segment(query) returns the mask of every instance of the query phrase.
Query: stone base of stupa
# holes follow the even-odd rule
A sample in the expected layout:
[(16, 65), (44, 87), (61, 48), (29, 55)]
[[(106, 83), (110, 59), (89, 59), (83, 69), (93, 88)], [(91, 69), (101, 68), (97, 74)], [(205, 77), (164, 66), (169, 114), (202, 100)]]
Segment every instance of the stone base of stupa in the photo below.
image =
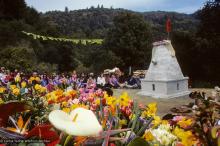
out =
[(142, 82), (142, 90), (137, 94), (143, 95), (148, 97), (159, 98), (172, 98), (188, 96), (190, 92), (188, 89), (188, 78), (186, 77), (182, 78), (184, 79), (174, 80), (156, 80), (158, 81), (153, 80), (149, 80), (143, 79)]

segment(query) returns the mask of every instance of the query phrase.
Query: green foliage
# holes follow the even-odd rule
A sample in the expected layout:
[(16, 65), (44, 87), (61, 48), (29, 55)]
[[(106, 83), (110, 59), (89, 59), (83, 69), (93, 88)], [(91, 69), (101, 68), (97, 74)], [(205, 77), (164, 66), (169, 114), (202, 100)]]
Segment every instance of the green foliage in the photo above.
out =
[(213, 84), (213, 87), (220, 82), (219, 76), (220, 72), (220, 68), (218, 66), (220, 61), (219, 59), (220, 53), (219, 49), (220, 45), (220, 19), (219, 21), (220, 13), (220, 1), (208, 1), (202, 9), (195, 14), (200, 20), (197, 30), (179, 31), (175, 31), (172, 35), (172, 40), (174, 47), (176, 50), (177, 57), (184, 73), (189, 76), (191, 80), (196, 81), (195, 87), (199, 81), (204, 83)]
[(165, 27), (166, 17), (169, 16), (172, 20), (173, 25), (173, 29), (178, 30), (192, 30), (196, 29), (196, 25), (198, 22), (193, 15), (189, 15), (175, 12), (166, 12), (162, 11), (148, 12), (140, 13), (127, 10), (123, 9), (110, 9), (101, 7), (93, 8), (71, 11), (53, 11), (47, 12), (42, 16), (50, 18), (52, 22), (58, 26), (58, 30), (62, 35), (71, 37), (76, 38), (102, 38), (106, 37), (107, 33), (110, 28), (114, 26), (113, 20), (115, 16), (119, 15), (121, 13), (127, 13), (138, 14), (142, 16), (146, 22), (149, 22), (152, 27), (153, 37), (155, 40), (167, 37), (166, 36)]
[(20, 19), (24, 17), (26, 9), (26, 4), (24, 0), (0, 0), (0, 17), (3, 18), (10, 20), (13, 19)]
[(56, 66), (48, 63), (42, 63), (44, 62), (38, 63), (37, 58), (35, 54), (33, 49), (26, 46), (19, 46), (17, 47), (11, 47), (5, 48), (0, 51), (1, 61), (0, 59), (0, 64), (1, 64), (8, 67), (10, 69), (16, 69), (23, 70), (29, 72), (36, 70), (47, 71), (52, 71), (50, 72), (57, 70)]
[(130, 146), (149, 146), (149, 144), (142, 138), (138, 137), (134, 139), (127, 145)]
[(212, 39), (219, 38), (220, 32), (220, 20), (218, 19), (220, 16), (220, 1), (218, 0), (209, 0), (205, 5), (202, 10), (201, 9), (198, 13), (198, 18), (200, 19), (200, 23), (198, 33), (198, 35), (204, 38), (206, 38), (210, 40)]
[(121, 13), (121, 14), (115, 17), (114, 20), (114, 28), (110, 29), (105, 41), (106, 43), (106, 47), (114, 53), (118, 57), (124, 62), (119, 66), (124, 69), (130, 66), (137, 68), (142, 68), (147, 66), (146, 62), (151, 60), (150, 59), (151, 45), (152, 43), (150, 27), (144, 20), (140, 15), (129, 13)]
[[(1, 64), (3, 64), (11, 69), (15, 68), (25, 70), (23, 69), (28, 69), (32, 68), (32, 65), (35, 64), (36, 64), (36, 56), (34, 54), (33, 50), (29, 48), (25, 47), (9, 47), (11, 48), (7, 48), (3, 49), (0, 53), (1, 59)], [(26, 70), (29, 71), (31, 70)]]

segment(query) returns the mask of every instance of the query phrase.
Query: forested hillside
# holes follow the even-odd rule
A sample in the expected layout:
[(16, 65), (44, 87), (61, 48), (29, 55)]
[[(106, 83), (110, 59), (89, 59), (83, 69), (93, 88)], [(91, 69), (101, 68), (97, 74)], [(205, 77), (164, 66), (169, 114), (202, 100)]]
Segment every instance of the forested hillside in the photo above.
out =
[(106, 36), (108, 29), (113, 26), (113, 18), (123, 12), (126, 12), (138, 14), (142, 16), (146, 22), (150, 23), (152, 27), (153, 31), (153, 35), (155, 39), (161, 38), (166, 36), (165, 31), (165, 23), (168, 16), (172, 19), (173, 30), (190, 30), (195, 31), (198, 20), (192, 15), (185, 14), (174, 12), (166, 12), (160, 11), (139, 13), (141, 12), (135, 12), (123, 9), (110, 9), (97, 6), (97, 8), (91, 7), (93, 8), (85, 9), (81, 10), (69, 11), (67, 7), (65, 11), (54, 11), (46, 12), (43, 16), (51, 19), (51, 20), (58, 28), (61, 34), (71, 37), (84, 38), (103, 38)]

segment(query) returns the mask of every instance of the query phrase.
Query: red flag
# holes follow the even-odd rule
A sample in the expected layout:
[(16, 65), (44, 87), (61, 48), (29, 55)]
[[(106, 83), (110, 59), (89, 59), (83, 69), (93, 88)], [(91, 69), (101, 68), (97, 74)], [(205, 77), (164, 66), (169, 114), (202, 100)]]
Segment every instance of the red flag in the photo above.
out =
[(171, 21), (169, 17), (166, 22), (166, 29), (167, 33), (170, 33), (171, 31)]

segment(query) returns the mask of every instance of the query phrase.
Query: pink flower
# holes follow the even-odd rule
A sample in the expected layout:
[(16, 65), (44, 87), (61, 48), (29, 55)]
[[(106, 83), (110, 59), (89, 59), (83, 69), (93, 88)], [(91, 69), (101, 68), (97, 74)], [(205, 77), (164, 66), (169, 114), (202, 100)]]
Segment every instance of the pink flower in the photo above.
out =
[(97, 106), (98, 105), (93, 102), (90, 107), (90, 110), (95, 111), (97, 107)]
[(145, 105), (141, 104), (139, 104), (139, 108), (143, 110), (144, 109), (146, 108)]
[(88, 89), (88, 93), (94, 93), (94, 89)]
[(172, 120), (176, 122), (177, 122), (183, 119), (185, 117), (181, 116), (175, 116), (175, 118), (174, 116)]
[(99, 97), (103, 97), (104, 95), (103, 91), (100, 89), (98, 89), (95, 93), (95, 95)]
[(72, 100), (72, 103), (75, 104), (79, 104), (80, 100), (79, 102), (79, 99), (75, 98), (76, 99)]
[(82, 88), (80, 88), (79, 91), (80, 94), (84, 93), (84, 89)]

